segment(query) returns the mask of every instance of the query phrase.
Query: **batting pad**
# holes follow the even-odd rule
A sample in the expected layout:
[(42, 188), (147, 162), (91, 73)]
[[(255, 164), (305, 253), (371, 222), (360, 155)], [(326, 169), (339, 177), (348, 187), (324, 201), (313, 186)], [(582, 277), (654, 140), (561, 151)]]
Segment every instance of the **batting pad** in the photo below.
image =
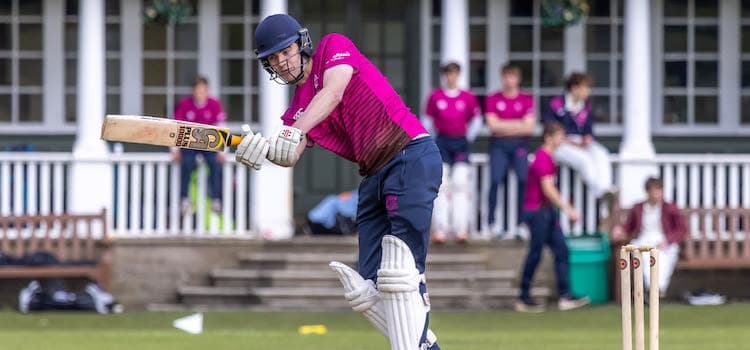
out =
[(363, 315), (379, 332), (388, 337), (387, 326), (384, 311), (380, 302), (380, 297), (376, 288), (372, 280), (365, 280), (360, 274), (341, 262), (332, 261), (329, 266), (337, 275), (343, 286), (345, 291), (345, 297), (354, 311), (362, 313)]
[(427, 315), (429, 311), (429, 305), (422, 297), (419, 291), (419, 285), (424, 281), (416, 268), (414, 258), (408, 245), (397, 237), (390, 235), (385, 235), (382, 241), (382, 255), (381, 266), (378, 272), (378, 279), (377, 286), (380, 291), (388, 327), (388, 336), (392, 350), (409, 350), (426, 349), (429, 345), (420, 343), (426, 324)]
[(451, 195), (452, 203), (451, 209), (453, 229), (458, 233), (468, 233), (469, 227), (470, 212), (472, 207), (472, 190), (471, 167), (468, 163), (459, 162), (454, 164), (451, 179), (451, 187), (452, 191)]
[(437, 196), (434, 202), (433, 217), (433, 225), (436, 231), (442, 234), (447, 234), (450, 229), (450, 217), (449, 213), (450, 209), (450, 200), (451, 194), (450, 173), (451, 169), (448, 164), (444, 163), (443, 164), (442, 182)]

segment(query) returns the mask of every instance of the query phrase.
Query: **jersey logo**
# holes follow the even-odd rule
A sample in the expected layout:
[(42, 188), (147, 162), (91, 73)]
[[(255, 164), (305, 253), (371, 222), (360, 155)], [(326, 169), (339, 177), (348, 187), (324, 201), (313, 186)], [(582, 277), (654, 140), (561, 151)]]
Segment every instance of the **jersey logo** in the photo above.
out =
[(498, 101), (496, 105), (496, 108), (500, 111), (504, 111), (506, 109), (506, 105), (504, 101)]
[(465, 102), (461, 100), (457, 101), (456, 101), (455, 105), (457, 110), (461, 111), (465, 110), (466, 106)]
[(522, 108), (522, 104), (520, 102), (516, 102), (515, 104), (514, 102), (514, 107), (515, 111), (520, 111)]
[(436, 105), (439, 110), (443, 110), (447, 109), (448, 105), (446, 101), (442, 99), (441, 99), (436, 102)]
[(303, 108), (299, 108), (298, 110), (293, 117), (293, 118), (295, 121), (299, 119), (303, 113)]
[(344, 51), (346, 52), (340, 52), (333, 55), (326, 63), (329, 63), (346, 58), (351, 56), (350, 52), (348, 51)]
[(194, 120), (195, 120), (195, 112), (193, 111), (188, 111), (186, 114), (186, 119), (191, 121)]

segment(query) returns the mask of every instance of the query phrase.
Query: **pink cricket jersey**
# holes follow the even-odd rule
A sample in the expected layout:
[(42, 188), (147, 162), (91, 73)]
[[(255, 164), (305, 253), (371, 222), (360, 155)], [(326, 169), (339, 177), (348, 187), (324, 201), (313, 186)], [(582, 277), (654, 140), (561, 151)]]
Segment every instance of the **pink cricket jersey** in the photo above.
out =
[(543, 206), (551, 204), (542, 191), (541, 181), (545, 176), (556, 176), (556, 165), (551, 155), (541, 147), (536, 151), (534, 160), (529, 167), (523, 205), (524, 210), (535, 210)]
[(461, 89), (457, 96), (450, 96), (442, 89), (436, 89), (431, 94), (428, 99), (425, 112), (428, 116), (432, 117), (435, 128), (440, 135), (451, 137), (462, 137), (466, 136), (467, 130), (467, 124), (471, 121), (474, 116), (481, 115), (481, 111), (476, 96), (472, 93)]
[(360, 174), (364, 176), (372, 175), (393, 158), (410, 140), (426, 131), (417, 118), (405, 105), (399, 96), (380, 72), (355, 46), (347, 37), (334, 33), (323, 37), (312, 57), (312, 72), (306, 81), (296, 88), (291, 104), (281, 118), (285, 125), (292, 125), (304, 112), (316, 93), (323, 88), (324, 72), (329, 68), (343, 64), (353, 67), (354, 73), (344, 92), (342, 101), (325, 120), (309, 131), (308, 139), (346, 159), (358, 163)]
[(534, 105), (533, 96), (520, 91), (515, 97), (509, 98), (504, 95), (502, 91), (500, 91), (485, 98), (485, 113), (494, 113), (501, 119), (520, 119), (527, 115), (534, 113)]
[(226, 116), (222, 108), (221, 104), (217, 99), (209, 97), (204, 105), (197, 106), (192, 96), (184, 99), (180, 102), (176, 108), (175, 115), (175, 120), (179, 120), (199, 123), (203, 124), (216, 125), (220, 124), (226, 121)]

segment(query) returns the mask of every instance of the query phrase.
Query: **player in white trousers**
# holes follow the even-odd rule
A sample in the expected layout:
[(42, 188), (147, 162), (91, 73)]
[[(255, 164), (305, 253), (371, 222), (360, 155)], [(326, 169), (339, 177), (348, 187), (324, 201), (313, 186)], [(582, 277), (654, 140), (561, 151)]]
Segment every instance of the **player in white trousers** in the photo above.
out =
[(440, 151), (443, 162), (443, 175), (442, 182), (433, 212), (433, 242), (444, 243), (448, 235), (453, 234), (458, 242), (464, 242), (468, 239), (474, 189), (471, 168), (469, 161), (470, 147), (483, 126), (481, 111), (477, 98), (471, 91), (460, 89), (458, 83), (461, 67), (456, 63), (451, 62), (442, 67), (443, 87), (434, 90), (430, 95), (426, 104), (425, 115), (422, 119), (422, 123), (428, 131), (435, 136), (436, 143)]

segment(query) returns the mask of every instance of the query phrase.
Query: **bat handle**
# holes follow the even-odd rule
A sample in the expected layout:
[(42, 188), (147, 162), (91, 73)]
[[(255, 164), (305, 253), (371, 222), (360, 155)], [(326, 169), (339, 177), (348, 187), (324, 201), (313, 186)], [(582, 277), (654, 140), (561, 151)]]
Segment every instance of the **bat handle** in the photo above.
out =
[(236, 146), (240, 144), (242, 140), (242, 137), (240, 136), (235, 135), (231, 135), (229, 145), (232, 146)]

